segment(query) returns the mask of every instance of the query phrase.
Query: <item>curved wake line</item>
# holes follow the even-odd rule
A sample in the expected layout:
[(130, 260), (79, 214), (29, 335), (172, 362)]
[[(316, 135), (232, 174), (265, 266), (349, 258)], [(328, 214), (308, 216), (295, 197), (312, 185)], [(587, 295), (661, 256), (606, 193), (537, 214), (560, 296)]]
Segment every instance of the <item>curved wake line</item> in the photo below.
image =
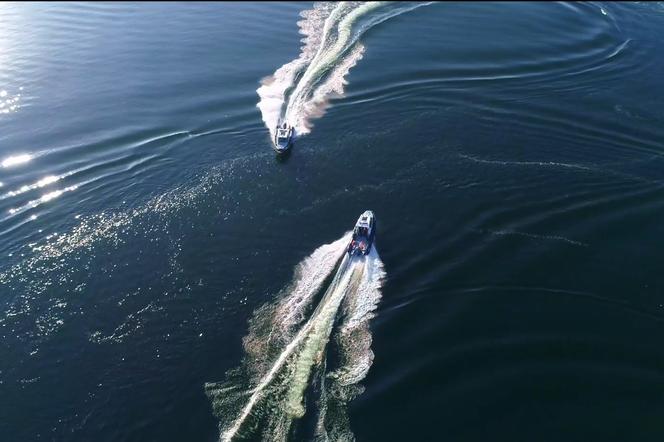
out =
[[(281, 120), (286, 121), (295, 128), (296, 134), (301, 135), (309, 133), (311, 129), (311, 119), (322, 116), (329, 104), (329, 99), (344, 94), (345, 78), (351, 68), (363, 57), (364, 47), (358, 40), (366, 31), (388, 19), (430, 3), (411, 3), (401, 4), (389, 2), (340, 2), (338, 3), (316, 3), (314, 8), (300, 13), (304, 20), (298, 22), (300, 33), (304, 35), (302, 48), (298, 58), (282, 66), (272, 75), (262, 80), (261, 85), (257, 90), (260, 99), (257, 105), (261, 111), (263, 120), (272, 134)], [(282, 116), (284, 103), (286, 107)]]
[(552, 167), (557, 167), (575, 169), (593, 171), (594, 169), (585, 165), (577, 164), (546, 161), (512, 161), (490, 160), (483, 159), (464, 154), (458, 154), (459, 157), (465, 159), (478, 163), (487, 164), (503, 165), (508, 166), (512, 165), (521, 166), (529, 166)]
[(518, 231), (512, 230), (500, 230), (496, 231), (492, 230), (486, 230), (487, 233), (494, 235), (501, 236), (512, 235), (525, 237), (533, 239), (539, 239), (560, 241), (565, 242), (569, 244), (577, 246), (588, 247), (589, 244), (571, 239), (563, 236), (555, 235), (544, 235)]
[[(240, 436), (245, 427), (250, 432), (256, 431), (256, 420), (265, 422), (264, 438), (272, 440), (285, 440), (289, 432), (292, 422), (305, 414), (304, 398), (315, 368), (321, 378), (315, 378), (324, 390), (320, 391), (318, 436), (327, 434), (326, 428), (335, 428), (335, 433), (352, 434), (345, 418), (345, 405), (354, 395), (352, 388), (360, 389), (355, 385), (364, 378), (372, 363), (371, 340), (368, 324), (380, 298), (380, 288), (384, 275), (382, 263), (375, 249), (366, 257), (350, 257), (344, 252), (350, 237), (349, 232), (334, 243), (320, 247), (296, 268), (296, 279), (276, 303), (258, 309), (250, 323), (250, 333), (245, 339), (245, 379), (218, 384), (206, 384), (206, 390), (220, 419), (225, 421), (220, 436), (220, 441), (230, 441)], [(339, 356), (338, 369), (326, 375), (327, 343), (336, 335)], [(339, 262), (338, 270), (313, 311), (306, 319), (308, 310)], [(279, 352), (270, 362), (260, 358), (268, 358), (275, 350)], [(338, 391), (351, 388), (345, 396), (339, 397)], [(253, 388), (243, 390), (240, 384), (254, 384)], [(326, 411), (331, 406), (337, 414), (328, 416)], [(335, 388), (336, 395), (329, 394), (328, 388)], [(239, 390), (240, 395), (235, 398), (231, 396)], [(238, 416), (229, 422), (228, 417)], [(220, 407), (227, 407), (222, 413)], [(337, 318), (341, 318), (336, 327)]]

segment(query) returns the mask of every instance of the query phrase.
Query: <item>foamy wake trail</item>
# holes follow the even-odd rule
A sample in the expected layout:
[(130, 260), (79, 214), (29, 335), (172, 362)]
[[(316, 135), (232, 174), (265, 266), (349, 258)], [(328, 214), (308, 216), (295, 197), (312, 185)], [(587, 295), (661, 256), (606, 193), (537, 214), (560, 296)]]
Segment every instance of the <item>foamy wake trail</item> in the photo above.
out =
[(390, 18), (411, 10), (428, 3), (384, 2), (339, 2), (337, 3), (316, 3), (312, 9), (301, 12), (303, 19), (298, 24), (303, 35), (301, 52), (298, 58), (282, 66), (272, 75), (262, 80), (261, 85), (257, 90), (260, 99), (257, 105), (261, 111), (263, 120), (272, 134), (280, 120), (284, 120), (294, 127), (298, 135), (307, 134), (311, 128), (311, 119), (322, 116), (329, 103), (329, 99), (343, 94), (346, 83), (345, 77), (353, 66), (362, 58), (364, 47), (358, 40), (369, 29)]
[[(358, 384), (366, 375), (373, 361), (369, 323), (380, 297), (380, 287), (385, 274), (382, 263), (374, 247), (369, 256), (349, 258), (344, 251), (351, 237), (350, 232), (336, 242), (321, 247), (297, 266), (294, 279), (275, 302), (258, 308), (250, 322), (249, 333), (244, 339), (245, 357), (241, 366), (229, 372), (225, 383), (206, 383), (206, 391), (212, 402), (215, 413), (220, 420), (220, 440), (228, 441), (259, 435), (262, 440), (287, 440), (294, 431), (305, 431), (294, 425), (311, 407), (315, 428), (309, 438), (320, 440), (347, 440), (353, 438), (346, 411), (348, 402), (363, 390)], [(336, 345), (334, 353), (327, 347), (332, 338)], [(338, 272), (329, 281), (336, 267)], [(316, 400), (308, 400), (311, 394)]]

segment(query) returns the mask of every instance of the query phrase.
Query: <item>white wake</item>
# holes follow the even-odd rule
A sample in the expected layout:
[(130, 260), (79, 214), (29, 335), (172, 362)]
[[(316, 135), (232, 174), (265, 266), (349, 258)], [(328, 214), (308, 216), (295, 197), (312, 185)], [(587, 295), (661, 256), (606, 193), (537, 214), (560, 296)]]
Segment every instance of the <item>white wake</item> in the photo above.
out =
[[(366, 375), (373, 360), (369, 322), (380, 298), (380, 289), (384, 274), (383, 265), (374, 247), (368, 256), (348, 257), (344, 250), (350, 239), (349, 233), (339, 240), (319, 248), (296, 268), (294, 280), (283, 292), (277, 301), (259, 308), (250, 322), (250, 331), (244, 341), (245, 357), (241, 367), (228, 373), (226, 382), (206, 384), (206, 391), (220, 420), (220, 440), (227, 441), (258, 434), (265, 440), (287, 440), (294, 422), (307, 413), (306, 394), (313, 384), (318, 385), (316, 408), (317, 424), (314, 437), (319, 440), (328, 440), (330, 431), (352, 437), (344, 406), (362, 389), (357, 385)], [(328, 360), (328, 344), (333, 338), (337, 348), (334, 361)], [(327, 369), (330, 365), (336, 366), (332, 372)], [(330, 278), (336, 267), (337, 272)], [(347, 394), (339, 394), (343, 389)]]
[(312, 119), (323, 115), (329, 103), (330, 98), (344, 94), (345, 77), (353, 66), (361, 59), (365, 48), (358, 40), (368, 30), (390, 18), (412, 10), (427, 3), (387, 2), (338, 2), (336, 3), (316, 3), (312, 9), (301, 12), (303, 19), (298, 24), (304, 37), (299, 57), (276, 70), (274, 74), (262, 80), (261, 85), (257, 90), (260, 100), (257, 105), (261, 111), (263, 120), (272, 134), (280, 121), (286, 121), (295, 128), (296, 134), (301, 135), (309, 133)]

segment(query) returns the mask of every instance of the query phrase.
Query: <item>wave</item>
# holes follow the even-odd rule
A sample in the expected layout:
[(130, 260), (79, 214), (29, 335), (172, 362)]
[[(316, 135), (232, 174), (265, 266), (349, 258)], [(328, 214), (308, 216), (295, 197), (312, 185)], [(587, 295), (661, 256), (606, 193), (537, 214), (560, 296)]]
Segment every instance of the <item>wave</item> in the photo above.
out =
[(257, 106), (261, 111), (263, 120), (272, 134), (280, 120), (284, 120), (294, 127), (297, 135), (308, 134), (311, 129), (311, 119), (322, 116), (329, 104), (329, 99), (343, 94), (346, 83), (345, 77), (351, 69), (363, 57), (364, 47), (358, 40), (366, 31), (390, 18), (415, 9), (427, 3), (372, 2), (341, 2), (337, 3), (318, 3), (310, 10), (302, 11), (303, 20), (299, 21), (300, 33), (304, 35), (301, 52), (298, 58), (282, 66), (272, 75), (263, 79), (260, 86), (257, 90), (260, 100)]
[[(294, 422), (305, 416), (308, 402), (314, 407), (313, 415), (316, 422), (313, 438), (320, 441), (352, 438), (347, 412), (347, 403), (363, 391), (358, 383), (365, 377), (373, 361), (369, 321), (381, 296), (380, 290), (384, 274), (383, 265), (375, 249), (366, 257), (348, 257), (344, 249), (351, 238), (349, 232), (337, 241), (319, 248), (297, 266), (293, 282), (282, 291), (277, 301), (258, 308), (250, 321), (249, 332), (242, 342), (246, 353), (241, 367), (228, 372), (226, 382), (205, 384), (206, 392), (220, 421), (220, 441), (230, 441), (260, 434), (263, 440), (285, 440), (296, 430)], [(307, 401), (307, 390), (316, 396), (315, 402)]]

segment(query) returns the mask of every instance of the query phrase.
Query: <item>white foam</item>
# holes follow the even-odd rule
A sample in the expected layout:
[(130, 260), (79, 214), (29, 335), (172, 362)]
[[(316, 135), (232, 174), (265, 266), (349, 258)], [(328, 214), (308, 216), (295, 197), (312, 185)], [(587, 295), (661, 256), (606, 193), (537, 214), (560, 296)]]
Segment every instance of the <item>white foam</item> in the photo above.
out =
[(332, 243), (321, 246), (299, 264), (296, 269), (296, 281), (289, 291), (289, 296), (285, 297), (277, 306), (277, 315), (280, 325), (292, 326), (303, 320), (306, 307), (311, 303), (315, 294), (321, 289), (321, 285), (334, 269), (341, 253), (350, 240), (350, 232)]
[(323, 27), (328, 16), (335, 7), (332, 3), (321, 3), (315, 5), (314, 9), (303, 11), (300, 15), (305, 19), (297, 23), (301, 33), (305, 36), (302, 40), (301, 52), (298, 58), (282, 66), (272, 75), (263, 79), (260, 86), (257, 90), (260, 100), (257, 106), (261, 111), (264, 122), (272, 134), (279, 121), (286, 95), (286, 91), (293, 86), (297, 75), (302, 72), (314, 57), (320, 46), (323, 33), (318, 31)]
[(305, 334), (302, 347), (298, 353), (293, 367), (292, 376), (289, 386), (285, 407), (286, 411), (290, 416), (298, 418), (304, 416), (305, 410), (302, 401), (311, 376), (311, 371), (315, 364), (323, 359), (325, 349), (331, 333), (333, 324), (341, 303), (347, 294), (353, 290), (353, 281), (361, 275), (364, 269), (363, 262), (351, 261), (343, 263), (334, 281), (314, 314), (303, 330)]
[[(369, 323), (381, 298), (381, 288), (385, 275), (384, 268), (375, 247), (366, 259), (365, 268), (356, 290), (350, 291), (344, 300), (342, 310), (342, 320), (335, 334), (339, 357), (339, 367), (333, 372), (329, 373), (321, 383), (323, 387), (321, 394), (315, 440), (321, 441), (355, 440), (348, 415), (348, 403), (365, 390), (359, 383), (366, 377), (375, 356), (371, 349), (372, 337)], [(330, 414), (327, 410), (334, 410)]]
[[(268, 319), (272, 325), (283, 331), (289, 329), (294, 323), (294, 318), (298, 317), (333, 269), (339, 258), (343, 254), (349, 239), (349, 232), (345, 236), (331, 244), (318, 248), (315, 252), (298, 265), (296, 272), (296, 281), (291, 286), (295, 288), (290, 294), (280, 301), (273, 317)], [(292, 355), (315, 327), (317, 322), (313, 320), (316, 316), (315, 312), (313, 318), (308, 321), (282, 351), (269, 369), (251, 392), (249, 399), (237, 418), (220, 436), (222, 441), (229, 441), (233, 439), (249, 416), (267, 388), (275, 378)], [(244, 342), (251, 342), (251, 332), (249, 338)], [(312, 273), (307, 271), (315, 269)], [(334, 280), (338, 279), (338, 273)], [(270, 334), (275, 333), (274, 329)], [(322, 262), (325, 258), (327, 262)]]
[(381, 288), (385, 275), (384, 267), (374, 247), (367, 260), (366, 269), (361, 283), (357, 290), (346, 299), (345, 319), (340, 326), (338, 341), (344, 363), (335, 373), (331, 374), (342, 385), (350, 385), (359, 383), (366, 376), (372, 364), (374, 355), (371, 349), (371, 333), (369, 327), (369, 321), (374, 317), (374, 313), (381, 298)]
[[(259, 308), (250, 322), (250, 332), (245, 341), (246, 356), (244, 366), (250, 378), (239, 383), (206, 384), (216, 410), (225, 406), (225, 411), (217, 413), (224, 422), (219, 439), (226, 441), (234, 440), (246, 426), (250, 432), (256, 427), (248, 422), (257, 417), (264, 420), (267, 431), (262, 437), (272, 440), (285, 440), (293, 420), (305, 415), (304, 396), (316, 367), (324, 367), (328, 341), (336, 334), (341, 345), (342, 360), (340, 369), (333, 376), (337, 384), (352, 385), (364, 378), (373, 360), (368, 322), (380, 298), (380, 288), (384, 275), (383, 266), (374, 248), (370, 256), (350, 258), (344, 252), (350, 237), (349, 231), (339, 240), (319, 248), (296, 267), (294, 281), (282, 293), (280, 299), (273, 304)], [(337, 264), (343, 255), (336, 274), (313, 311), (313, 302)], [(329, 396), (323, 387), (320, 400), (321, 407), (320, 414), (324, 415)], [(344, 318), (335, 333), (334, 323), (342, 310)], [(243, 394), (241, 384), (246, 381), (250, 382), (251, 389)], [(346, 425), (335, 423), (345, 434), (351, 431)], [(271, 359), (265, 355), (273, 352), (275, 344), (278, 351)]]
[(284, 105), (283, 119), (293, 126), (298, 135), (307, 134), (311, 129), (311, 120), (321, 116), (328, 105), (329, 99), (343, 94), (346, 83), (345, 78), (349, 71), (362, 57), (365, 48), (357, 41), (370, 28), (390, 18), (424, 5), (424, 3), (396, 4), (389, 2), (340, 2), (338, 3), (317, 3), (312, 10), (305, 11), (301, 14), (304, 20), (298, 22), (301, 34), (305, 35), (299, 57), (281, 67), (271, 76), (263, 80), (261, 87), (257, 90), (260, 100), (257, 105), (261, 111), (263, 120), (272, 134), (281, 118)]

